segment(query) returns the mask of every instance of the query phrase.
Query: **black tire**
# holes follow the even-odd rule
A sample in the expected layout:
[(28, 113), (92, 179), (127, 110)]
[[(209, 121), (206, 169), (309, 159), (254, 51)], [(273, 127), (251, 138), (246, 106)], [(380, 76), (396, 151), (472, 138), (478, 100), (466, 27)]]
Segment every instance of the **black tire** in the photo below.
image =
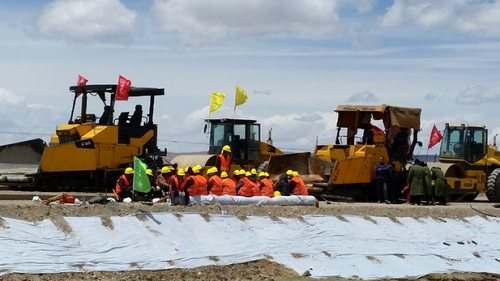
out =
[(490, 202), (500, 202), (500, 168), (497, 168), (492, 171), (488, 177), (487, 184), (486, 196)]

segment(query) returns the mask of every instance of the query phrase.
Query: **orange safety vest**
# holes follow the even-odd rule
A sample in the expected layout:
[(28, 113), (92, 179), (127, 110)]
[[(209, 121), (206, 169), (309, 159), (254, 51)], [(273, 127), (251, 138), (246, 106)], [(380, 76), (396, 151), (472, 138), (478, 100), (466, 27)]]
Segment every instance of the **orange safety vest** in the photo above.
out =
[(231, 168), (231, 162), (232, 160), (230, 156), (226, 157), (225, 158), (223, 154), (219, 154), (218, 156), (218, 160), (220, 165), (220, 171), (225, 171), (229, 173)]
[(296, 176), (292, 178), (292, 180), (295, 184), (294, 190), (293, 190), (292, 194), (295, 195), (308, 195), (308, 190), (302, 178), (298, 176)]
[(215, 175), (209, 178), (208, 183), (211, 185), (210, 194), (216, 195), (218, 196), (223, 195), (223, 184), (222, 179), (217, 175)]
[(171, 175), (168, 180), (168, 184), (170, 185), (170, 189), (169, 192), (178, 191), (179, 191), (181, 187), (179, 185), (179, 178), (175, 175)]
[(223, 195), (230, 195), (235, 196), (236, 194), (236, 184), (234, 180), (230, 178), (225, 178), (222, 180), (223, 188)]
[(115, 193), (119, 194), (121, 193), (123, 189), (131, 189), (132, 187), (132, 186), (128, 179), (126, 175), (125, 176), (124, 174), (119, 177), (115, 186)]
[(194, 181), (194, 188), (193, 188), (195, 191), (190, 190), (190, 195), (208, 195), (207, 186), (207, 180), (204, 176), (200, 175), (194, 175), (192, 177)]
[(272, 180), (268, 179), (269, 178), (265, 178), (261, 180), (260, 179), (261, 185), (261, 192), (263, 196), (272, 197), (274, 196), (274, 191), (273, 184)]
[(251, 197), (254, 196), (255, 184), (251, 180), (246, 177), (244, 177), (239, 181), (242, 181), (243, 185), (241, 187), (238, 192), (238, 195), (247, 197)]

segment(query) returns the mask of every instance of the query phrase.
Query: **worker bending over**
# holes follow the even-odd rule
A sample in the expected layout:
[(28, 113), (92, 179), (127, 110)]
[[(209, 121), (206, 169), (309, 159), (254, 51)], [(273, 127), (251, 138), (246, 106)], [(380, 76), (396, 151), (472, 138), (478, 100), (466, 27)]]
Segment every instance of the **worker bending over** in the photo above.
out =
[(218, 196), (223, 195), (223, 182), (221, 178), (217, 175), (218, 170), (216, 167), (212, 167), (207, 170), (208, 181), (207, 185), (207, 189), (209, 193), (209, 194), (216, 195)]
[(271, 179), (269, 178), (269, 174), (266, 172), (260, 172), (259, 175), (259, 183), (262, 197), (263, 196), (272, 197), (274, 196), (274, 192), (273, 183)]
[[(222, 171), (220, 176), (222, 180), (223, 191), (223, 195), (229, 195), (234, 196), (237, 194), (236, 189), (236, 183), (233, 179), (229, 177), (228, 173), (226, 171)], [(237, 171), (234, 171), (234, 174), (239, 174), (239, 170), (235, 170)]]
[(229, 173), (231, 169), (232, 157), (231, 147), (228, 145), (224, 145), (220, 154), (217, 156), (216, 161), (216, 168), (220, 171), (224, 171), (228, 173)]
[(133, 198), (133, 180), (134, 172), (133, 168), (129, 167), (125, 169), (124, 174), (121, 175), (118, 179), (116, 183), (115, 188), (113, 192), (115, 199), (119, 202), (123, 201), (123, 199), (128, 198)]

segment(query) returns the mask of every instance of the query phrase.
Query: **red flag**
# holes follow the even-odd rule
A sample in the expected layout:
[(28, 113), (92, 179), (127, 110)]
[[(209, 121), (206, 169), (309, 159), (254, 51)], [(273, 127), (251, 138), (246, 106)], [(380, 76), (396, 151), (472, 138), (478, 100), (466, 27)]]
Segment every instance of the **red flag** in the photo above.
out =
[(77, 78), (77, 86), (79, 87), (76, 92), (77, 95), (81, 94), (83, 90), (82, 91), (82, 87), (86, 86), (88, 79), (82, 75), (80, 73)]
[(116, 95), (115, 99), (118, 100), (128, 100), (128, 96), (131, 85), (131, 81), (121, 75), (119, 75), (118, 83), (117, 86), (116, 91)]
[(441, 141), (443, 137), (442, 135), (435, 125), (434, 125), (430, 135), (429, 143), (428, 145), (428, 149), (432, 148), (433, 146), (437, 144)]

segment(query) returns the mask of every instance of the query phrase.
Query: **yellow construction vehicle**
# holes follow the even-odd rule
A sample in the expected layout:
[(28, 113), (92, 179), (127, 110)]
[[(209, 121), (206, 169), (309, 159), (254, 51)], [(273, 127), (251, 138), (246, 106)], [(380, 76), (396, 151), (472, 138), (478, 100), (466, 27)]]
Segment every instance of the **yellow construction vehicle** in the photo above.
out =
[[(0, 172), (3, 183), (12, 186), (29, 186), (47, 190), (96, 190), (103, 191), (111, 185), (123, 168), (131, 164), (134, 156), (140, 156), (151, 165), (161, 165), (161, 153), (157, 146), (157, 127), (153, 119), (155, 97), (164, 95), (164, 89), (131, 87), (128, 98), (149, 97), (149, 110), (144, 117), (141, 105), (136, 105), (134, 113), (129, 117), (129, 112), (121, 112), (115, 120), (114, 115), (116, 85), (88, 85), (83, 87), (77, 86), (70, 87), (70, 91), (74, 93), (71, 115), (68, 122), (57, 126), (56, 132), (51, 136), (48, 146), (41, 145), (39, 139), (4, 146), (0, 147), (0, 163), (11, 163), (15, 165), (35, 164), (36, 169), (29, 172), (23, 169), (21, 175), (13, 173), (11, 168)], [(95, 114), (87, 112), (88, 98), (96, 96), (102, 101), (104, 109), (101, 116), (97, 118)], [(77, 100), (81, 100), (81, 111), (79, 116), (74, 117)], [(12, 157), (22, 153), (26, 155), (27, 151), (31, 151), (31, 161), (25, 157)]]
[(232, 152), (232, 160), (233, 169), (241, 167), (246, 168), (254, 167), (256, 168), (265, 169), (270, 158), (275, 155), (279, 155), (283, 153), (282, 151), (272, 145), (272, 139), (269, 137), (266, 143), (261, 141), (261, 129), (260, 125), (256, 120), (228, 118), (212, 118), (206, 120), (204, 132), (209, 134), (209, 148), (207, 154), (192, 154), (178, 155), (171, 160), (171, 163), (183, 167), (198, 165), (205, 166), (215, 166), (217, 155), (221, 152), (223, 145), (230, 145)]
[[(420, 118), (421, 110), (417, 108), (409, 108), (384, 105), (377, 106), (365, 105), (339, 105), (335, 110), (338, 114), (336, 144), (318, 145), (313, 154), (307, 153), (299, 153), (273, 157), (270, 162), (269, 167), (270, 173), (275, 174), (282, 171), (285, 163), (289, 169), (294, 169), (305, 175), (317, 175), (313, 179), (323, 178), (323, 182), (313, 184), (310, 192), (320, 197), (327, 198), (349, 197), (355, 200), (373, 200), (375, 193), (373, 185), (374, 173), (377, 164), (382, 158), (387, 163), (392, 163), (399, 175), (401, 184), (405, 176), (405, 164), (412, 157), (415, 146), (419, 143), (417, 137), (420, 126)], [(384, 129), (379, 129), (372, 123), (377, 120), (382, 121)], [(362, 137), (358, 137), (358, 133), (362, 133)]]
[(455, 125), (446, 123), (443, 133), (443, 139), (440, 146), (439, 162), (435, 163), (429, 163), (429, 165), (440, 167), (443, 171), (450, 189), (449, 195), (451, 200), (456, 201), (470, 201), (475, 199), (478, 194), (484, 192), (489, 200), (493, 202), (500, 202), (500, 153), (494, 145), (488, 145), (488, 131), (485, 126), (477, 126), (461, 124)]

